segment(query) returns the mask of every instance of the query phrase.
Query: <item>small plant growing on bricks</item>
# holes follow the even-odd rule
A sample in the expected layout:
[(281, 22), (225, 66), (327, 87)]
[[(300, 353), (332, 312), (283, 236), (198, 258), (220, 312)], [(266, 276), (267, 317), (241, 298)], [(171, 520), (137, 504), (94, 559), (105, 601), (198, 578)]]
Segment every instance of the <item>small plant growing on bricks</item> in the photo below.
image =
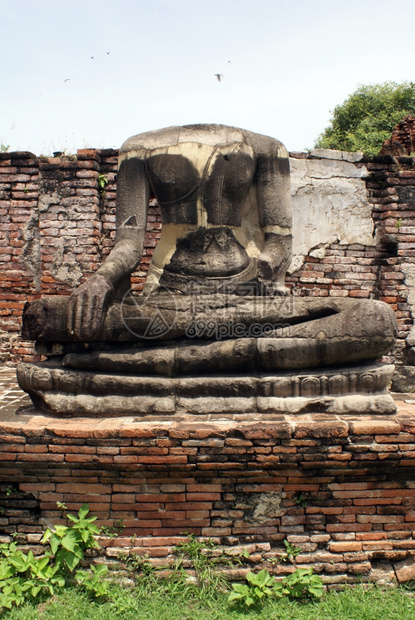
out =
[(274, 595), (274, 578), (264, 569), (257, 573), (249, 572), (246, 576), (247, 584), (239, 584), (241, 583), (232, 584), (232, 590), (228, 597), (228, 601), (231, 602), (237, 601), (248, 607), (252, 606), (259, 603), (264, 599), (268, 598)]
[(43, 544), (48, 543), (50, 547), (41, 557), (35, 556), (30, 549), (27, 554), (13, 542), (9, 544), (5, 543), (0, 545), (0, 611), (20, 605), (28, 599), (36, 599), (43, 595), (52, 596), (66, 585), (77, 584), (96, 597), (102, 597), (107, 594), (109, 583), (102, 580), (108, 571), (107, 565), (90, 566), (88, 570), (77, 568), (81, 561), (85, 560), (86, 550), (100, 548), (94, 537), (100, 534), (100, 529), (93, 524), (97, 517), (88, 517), (89, 509), (88, 504), (83, 504), (76, 515), (67, 514), (67, 518), (73, 524), (69, 526), (59, 525), (53, 530), (47, 529), (42, 539)]
[(322, 580), (320, 576), (313, 573), (313, 569), (311, 568), (307, 569), (299, 568), (289, 575), (285, 577), (281, 582), (277, 582), (274, 587), (275, 592), (278, 597), (286, 596), (291, 599), (302, 599), (311, 598), (320, 599), (323, 594), (324, 589)]
[[(188, 597), (196, 599), (211, 607), (220, 593), (226, 593), (229, 588), (228, 580), (221, 570), (224, 564), (234, 566), (233, 560), (224, 556), (220, 549), (211, 539), (200, 540), (193, 534), (186, 534), (188, 538), (173, 548), (174, 562), (156, 567), (152, 565), (148, 554), (139, 555), (131, 550), (127, 553), (122, 552), (116, 557), (129, 572), (129, 577), (133, 579), (136, 595), (147, 599), (156, 593), (179, 598)], [(123, 601), (116, 598), (113, 602), (113, 608), (119, 615), (123, 610)]]
[(224, 559), (222, 554), (215, 557), (212, 552), (216, 546), (214, 542), (210, 539), (199, 542), (194, 534), (188, 534), (188, 540), (176, 546), (174, 551), (179, 560), (178, 568), (183, 568), (188, 564), (195, 574), (197, 586), (200, 588), (202, 598), (209, 597), (209, 594), (218, 590), (224, 590), (228, 584), (226, 576), (218, 570), (218, 565), (223, 564)]
[(109, 182), (107, 176), (104, 174), (99, 174), (98, 177), (98, 184), (100, 191), (102, 197), (105, 193), (105, 189)]
[(300, 554), (301, 552), (301, 548), (297, 547), (288, 541), (284, 539), (284, 544), (286, 549), (286, 553), (281, 555), (279, 559), (282, 562), (293, 562), (296, 556)]
[(249, 607), (260, 604), (271, 598), (278, 598), (287, 597), (291, 599), (321, 598), (324, 590), (322, 579), (317, 575), (313, 574), (313, 568), (308, 569), (298, 569), (279, 582), (264, 569), (257, 573), (249, 572), (246, 576), (247, 583), (243, 584), (237, 583), (232, 584), (232, 589), (227, 600), (231, 603), (238, 603), (243, 606)]
[(67, 517), (73, 524), (71, 527), (57, 524), (53, 532), (49, 527), (42, 538), (43, 543), (49, 542), (53, 554), (57, 564), (65, 566), (70, 570), (74, 570), (81, 560), (83, 560), (87, 549), (100, 548), (94, 537), (100, 534), (100, 529), (93, 524), (97, 517), (87, 517), (89, 510), (88, 504), (83, 504), (80, 509), (77, 516), (68, 513)]

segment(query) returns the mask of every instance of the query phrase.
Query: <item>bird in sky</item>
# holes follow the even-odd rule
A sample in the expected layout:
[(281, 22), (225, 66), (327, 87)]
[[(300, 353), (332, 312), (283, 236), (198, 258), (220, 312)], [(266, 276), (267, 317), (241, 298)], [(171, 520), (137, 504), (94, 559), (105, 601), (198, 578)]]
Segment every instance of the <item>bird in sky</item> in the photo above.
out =
[(217, 73), (215, 74), (214, 74), (219, 82), (221, 82), (222, 77), (224, 77), (223, 74)]
[(65, 84), (67, 81), (70, 81), (70, 78), (66, 78), (64, 81)]

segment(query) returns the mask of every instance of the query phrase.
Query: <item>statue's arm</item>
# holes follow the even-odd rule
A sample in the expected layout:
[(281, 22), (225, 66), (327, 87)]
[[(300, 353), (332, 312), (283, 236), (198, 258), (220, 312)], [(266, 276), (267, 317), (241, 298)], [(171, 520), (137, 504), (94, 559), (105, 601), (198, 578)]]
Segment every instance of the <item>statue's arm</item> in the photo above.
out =
[(143, 161), (135, 157), (124, 157), (121, 161), (117, 176), (117, 188), (116, 239), (114, 247), (106, 260), (96, 273), (77, 289), (70, 298), (68, 306), (68, 318), (67, 325), (69, 334), (80, 340), (89, 340), (99, 331), (104, 318), (106, 309), (117, 287), (137, 266), (142, 256), (146, 226), (149, 195), (149, 185)]
[(292, 227), (289, 159), (285, 147), (279, 142), (270, 138), (266, 138), (257, 145), (256, 183), (260, 222), (264, 237), (264, 245), (258, 260), (258, 279), (272, 292), (278, 294), (287, 294), (285, 283), (286, 271), (290, 263), (292, 254)]
[(149, 185), (144, 162), (136, 157), (122, 159), (117, 174), (116, 241), (113, 249), (104, 263), (95, 274), (107, 278), (115, 288), (126, 275), (131, 273), (138, 264), (142, 256), (147, 220), (147, 214), (149, 198)]

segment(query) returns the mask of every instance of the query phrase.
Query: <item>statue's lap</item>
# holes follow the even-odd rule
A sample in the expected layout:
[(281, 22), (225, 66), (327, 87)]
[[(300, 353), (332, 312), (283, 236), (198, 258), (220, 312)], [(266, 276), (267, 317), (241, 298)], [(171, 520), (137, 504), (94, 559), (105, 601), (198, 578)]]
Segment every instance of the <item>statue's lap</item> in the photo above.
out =
[[(109, 310), (99, 339), (88, 343), (75, 342), (68, 337), (65, 326), (65, 299), (47, 298), (33, 303), (34, 317), (47, 316), (43, 326), (37, 323), (37, 350), (49, 359), (41, 364), (21, 364), (18, 374), (20, 385), (31, 395), (36, 408), (60, 415), (135, 415), (190, 413), (308, 412), (345, 413), (393, 413), (396, 409), (387, 391), (394, 366), (381, 365), (376, 361), (389, 350), (395, 335), (395, 317), (389, 307), (379, 302), (343, 299), (327, 301), (309, 298), (212, 295), (190, 297), (165, 294), (114, 305)], [(34, 322), (33, 317), (26, 316), (26, 322)]]

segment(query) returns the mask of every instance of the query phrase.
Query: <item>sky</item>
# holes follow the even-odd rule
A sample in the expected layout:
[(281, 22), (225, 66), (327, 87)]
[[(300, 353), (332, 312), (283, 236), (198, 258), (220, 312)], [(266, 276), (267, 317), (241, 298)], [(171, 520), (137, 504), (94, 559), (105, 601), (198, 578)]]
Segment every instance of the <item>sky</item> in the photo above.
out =
[(199, 123), (217, 123), (235, 126), (271, 136), (282, 141), (291, 152), (312, 148), (317, 137), (329, 124), (332, 111), (362, 84), (415, 81), (414, 0), (223, 0), (0, 0), (0, 143), (14, 150), (28, 150), (37, 155), (51, 155), (55, 150), (74, 154), (78, 148), (118, 148), (129, 136), (166, 126)]

